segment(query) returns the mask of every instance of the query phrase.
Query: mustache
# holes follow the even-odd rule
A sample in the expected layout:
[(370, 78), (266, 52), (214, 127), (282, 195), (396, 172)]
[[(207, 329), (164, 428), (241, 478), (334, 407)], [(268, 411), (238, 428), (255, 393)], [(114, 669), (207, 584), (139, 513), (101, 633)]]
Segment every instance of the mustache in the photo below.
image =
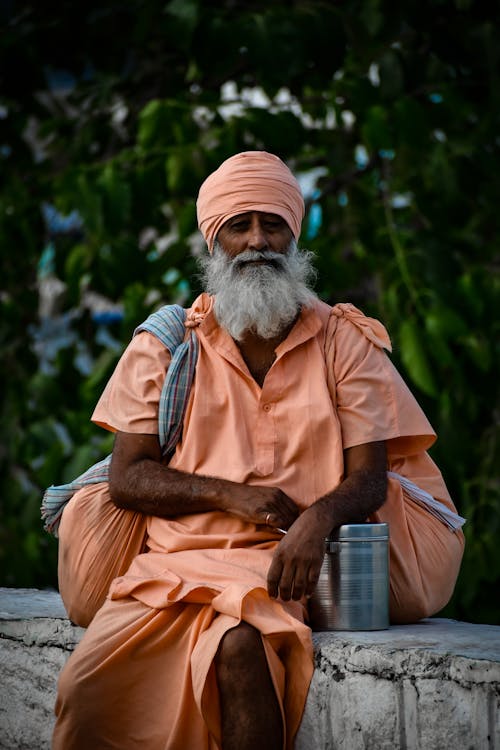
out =
[(286, 266), (286, 257), (284, 254), (271, 251), (250, 251), (245, 251), (236, 256), (231, 262), (232, 268), (237, 271), (239, 271), (247, 265), (255, 263), (264, 263), (278, 270), (284, 270)]

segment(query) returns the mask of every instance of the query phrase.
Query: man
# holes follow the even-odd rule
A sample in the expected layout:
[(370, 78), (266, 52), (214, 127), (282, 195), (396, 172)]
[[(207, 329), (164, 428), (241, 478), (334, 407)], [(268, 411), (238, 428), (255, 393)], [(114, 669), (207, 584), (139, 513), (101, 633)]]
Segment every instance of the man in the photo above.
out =
[[(186, 326), (195, 330), (200, 350), (180, 441), (171, 460), (163, 459), (158, 440), (158, 402), (171, 355), (149, 332), (135, 337), (120, 361), (94, 412), (93, 420), (116, 433), (108, 488), (115, 506), (148, 515), (147, 551), (135, 556), (127, 572), (113, 581), (107, 598), (60, 677), (54, 750), (101, 748), (172, 750), (292, 748), (313, 670), (311, 636), (307, 621), (307, 601), (314, 589), (323, 559), (325, 537), (340, 524), (368, 520), (389, 522), (391, 538), (391, 617), (394, 622), (412, 621), (436, 612), (450, 599), (464, 546), (461, 530), (451, 530), (407, 493), (426, 491), (453, 512), (454, 508), (439, 472), (425, 451), (436, 438), (431, 427), (382, 349), (391, 346), (383, 326), (347, 304), (331, 308), (318, 300), (308, 286), (312, 273), (309, 254), (296, 250), (304, 206), (298, 183), (280, 159), (266, 152), (244, 152), (229, 159), (201, 185), (197, 206), (199, 223), (212, 255), (203, 262), (206, 288), (187, 313)], [(78, 546), (77, 529), (70, 543)]]

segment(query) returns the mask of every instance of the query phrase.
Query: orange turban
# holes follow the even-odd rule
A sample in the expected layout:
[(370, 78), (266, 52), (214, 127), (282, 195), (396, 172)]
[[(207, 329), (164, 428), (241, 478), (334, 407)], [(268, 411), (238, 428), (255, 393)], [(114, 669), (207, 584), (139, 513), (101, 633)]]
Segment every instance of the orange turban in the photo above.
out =
[(247, 151), (236, 154), (224, 161), (219, 168), (204, 181), (200, 188), (197, 203), (198, 224), (211, 253), (218, 231), (227, 220), (234, 216), (251, 211), (259, 211), (279, 215), (286, 221), (296, 239), (298, 239), (304, 214), (304, 202), (298, 182), (289, 169), (279, 157), (263, 151)]

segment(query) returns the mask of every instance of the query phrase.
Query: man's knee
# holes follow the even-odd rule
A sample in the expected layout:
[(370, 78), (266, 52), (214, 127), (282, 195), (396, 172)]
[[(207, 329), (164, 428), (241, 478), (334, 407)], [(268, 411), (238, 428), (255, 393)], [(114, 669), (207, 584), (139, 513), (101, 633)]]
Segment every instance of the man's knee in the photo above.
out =
[(226, 668), (230, 668), (231, 672), (235, 672), (241, 669), (247, 669), (250, 663), (254, 664), (259, 655), (263, 655), (263, 647), (260, 632), (247, 623), (243, 622), (226, 632), (222, 639), (217, 652), (215, 661), (217, 669), (219, 675)]
[(428, 547), (420, 554), (418, 567), (413, 577), (409, 576), (406, 568), (394, 565), (391, 574), (390, 611), (390, 621), (395, 624), (411, 623), (434, 615), (444, 608), (452, 596), (460, 568), (464, 544), (462, 531), (453, 533), (444, 528), (440, 536), (435, 536), (433, 548), (434, 558), (430, 556)]

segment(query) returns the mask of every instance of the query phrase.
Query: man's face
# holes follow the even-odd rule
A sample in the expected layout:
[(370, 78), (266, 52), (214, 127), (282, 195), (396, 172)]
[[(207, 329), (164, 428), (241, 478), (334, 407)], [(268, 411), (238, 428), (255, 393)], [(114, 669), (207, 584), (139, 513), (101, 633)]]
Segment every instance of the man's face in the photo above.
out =
[[(227, 255), (232, 259), (242, 253), (248, 251), (286, 253), (293, 237), (291, 230), (283, 218), (275, 214), (255, 211), (240, 214), (227, 220), (218, 233), (217, 239)], [(265, 262), (255, 260), (254, 263)]]
[(215, 296), (214, 311), (219, 323), (235, 340), (240, 341), (251, 331), (263, 340), (277, 337), (290, 326), (302, 306), (310, 305), (316, 297), (307, 284), (314, 276), (310, 253), (298, 250), (291, 231), (286, 222), (278, 215), (261, 212), (247, 212), (228, 220), (219, 231), (211, 254), (199, 259), (204, 272), (205, 291)]

